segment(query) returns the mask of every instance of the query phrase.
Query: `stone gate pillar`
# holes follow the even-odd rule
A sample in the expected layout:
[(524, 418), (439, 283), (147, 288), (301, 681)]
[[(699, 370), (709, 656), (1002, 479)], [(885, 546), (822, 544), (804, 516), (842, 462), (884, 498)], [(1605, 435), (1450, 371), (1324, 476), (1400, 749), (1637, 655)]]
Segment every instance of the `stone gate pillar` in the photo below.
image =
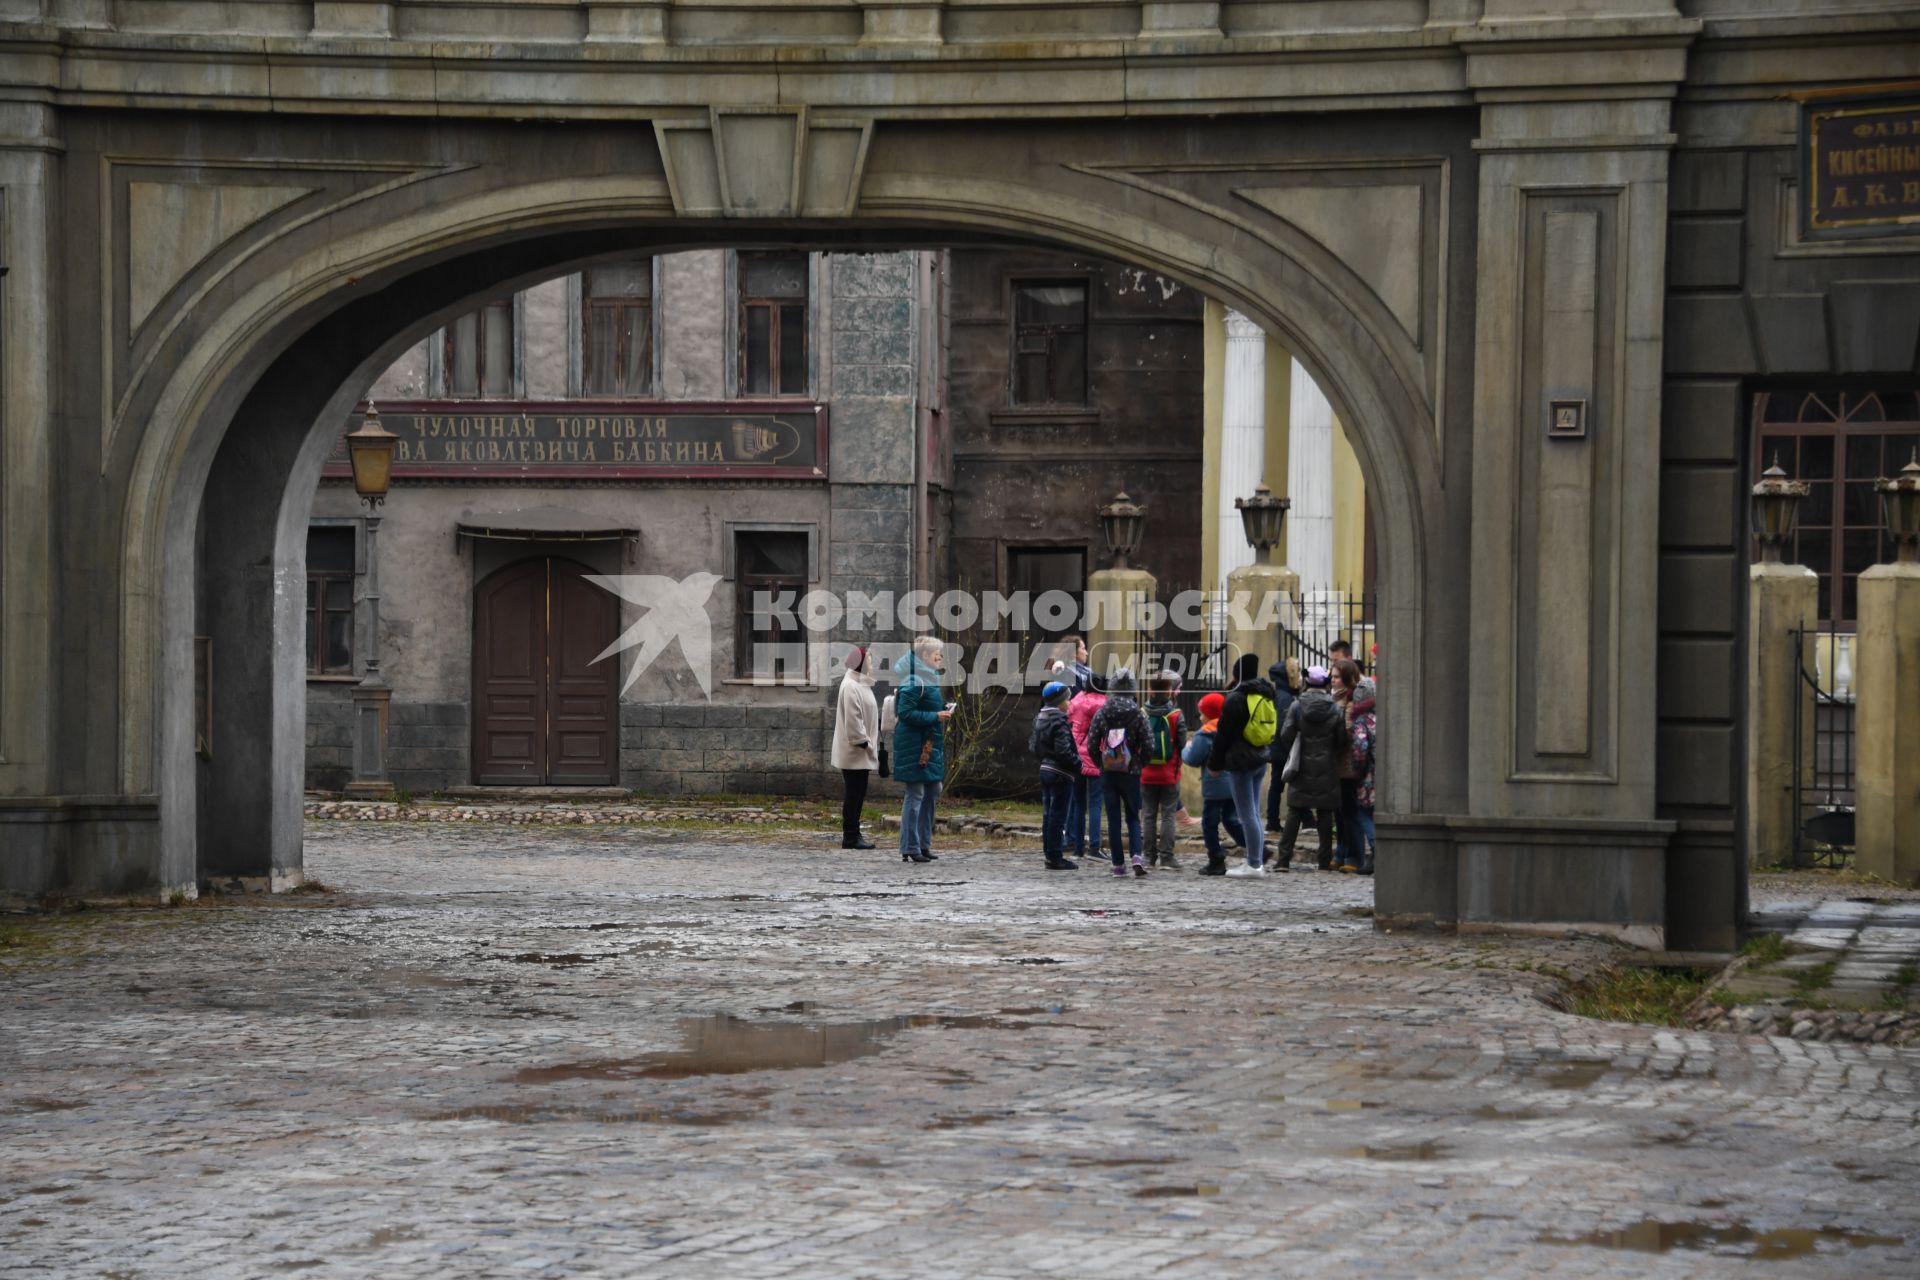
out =
[(1670, 103), (1696, 23), (1665, 15), (1621, 21), (1577, 48), (1562, 43), (1580, 22), (1565, 2), (1504, 3), (1480, 25), (1458, 34), (1481, 105), (1474, 439), (1471, 650), (1476, 676), (1467, 729), (1469, 814), (1449, 822), (1461, 930), (1520, 925), (1604, 933), (1645, 947), (1666, 945), (1667, 848), (1674, 826), (1655, 815), (1656, 625), (1662, 337)]

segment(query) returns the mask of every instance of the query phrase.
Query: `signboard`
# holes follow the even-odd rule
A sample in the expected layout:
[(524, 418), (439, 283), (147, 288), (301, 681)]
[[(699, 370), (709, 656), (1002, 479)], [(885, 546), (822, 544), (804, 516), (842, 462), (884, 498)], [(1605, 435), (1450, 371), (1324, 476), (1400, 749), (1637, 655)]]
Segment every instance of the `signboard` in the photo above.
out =
[(1805, 239), (1826, 239), (1920, 233), (1920, 85), (1912, 85), (1899, 97), (1824, 99), (1803, 105), (1801, 154), (1804, 185), (1802, 208)]
[[(416, 479), (503, 478), (633, 479), (646, 478), (825, 478), (827, 418), (825, 405), (772, 403), (438, 401), (379, 404), (380, 423), (398, 438), (393, 467), (395, 477)], [(350, 476), (343, 439), (327, 462), (328, 476)], [(365, 412), (354, 413), (342, 433), (359, 428)]]

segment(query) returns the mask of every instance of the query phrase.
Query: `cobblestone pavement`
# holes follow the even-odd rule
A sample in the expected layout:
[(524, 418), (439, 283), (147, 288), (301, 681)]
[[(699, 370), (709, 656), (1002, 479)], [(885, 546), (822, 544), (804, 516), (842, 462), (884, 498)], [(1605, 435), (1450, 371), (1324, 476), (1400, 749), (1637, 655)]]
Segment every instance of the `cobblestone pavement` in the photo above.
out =
[(1596, 1024), (1548, 1008), (1546, 970), (1591, 971), (1613, 953), (1600, 943), (1411, 938), (1371, 930), (1366, 881), (1317, 873), (1244, 880), (1042, 873), (1036, 855), (948, 847), (937, 864), (904, 867), (888, 850), (843, 854), (818, 835), (727, 829), (698, 833), (313, 823), (307, 869), (335, 893), (58, 918), (0, 964), (0, 1275), (15, 1276), (828, 1276), (1501, 1276), (1920, 1276), (1919, 1050)]

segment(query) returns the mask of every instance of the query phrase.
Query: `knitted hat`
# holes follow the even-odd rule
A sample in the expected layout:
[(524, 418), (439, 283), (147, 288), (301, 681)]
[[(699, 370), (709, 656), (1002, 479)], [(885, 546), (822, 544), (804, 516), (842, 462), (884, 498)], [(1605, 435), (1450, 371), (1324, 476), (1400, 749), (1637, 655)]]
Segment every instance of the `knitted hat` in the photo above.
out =
[(854, 646), (845, 662), (845, 669), (849, 671), (860, 671), (864, 669), (866, 661), (866, 649), (861, 646)]
[(1330, 677), (1326, 667), (1316, 665), (1309, 668), (1306, 674), (1306, 681), (1309, 686), (1320, 687), (1328, 685)]
[(1057, 681), (1046, 683), (1041, 692), (1042, 700), (1049, 704), (1054, 704), (1070, 692), (1069, 686)]
[(1201, 697), (1198, 706), (1201, 717), (1205, 720), (1213, 720), (1219, 718), (1224, 706), (1224, 695), (1218, 692), (1210, 692)]

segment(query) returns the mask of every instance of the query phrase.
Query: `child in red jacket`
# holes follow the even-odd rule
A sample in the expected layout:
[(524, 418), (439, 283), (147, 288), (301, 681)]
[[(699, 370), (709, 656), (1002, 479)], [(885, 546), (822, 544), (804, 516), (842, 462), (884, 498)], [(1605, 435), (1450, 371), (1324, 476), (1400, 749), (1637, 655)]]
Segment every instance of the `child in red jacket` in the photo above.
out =
[(1149, 865), (1178, 870), (1176, 855), (1176, 815), (1180, 804), (1179, 789), (1182, 750), (1186, 737), (1182, 714), (1175, 704), (1178, 684), (1171, 676), (1157, 675), (1148, 682), (1149, 698), (1145, 710), (1151, 731), (1149, 752), (1141, 776), (1144, 815), (1146, 860)]

